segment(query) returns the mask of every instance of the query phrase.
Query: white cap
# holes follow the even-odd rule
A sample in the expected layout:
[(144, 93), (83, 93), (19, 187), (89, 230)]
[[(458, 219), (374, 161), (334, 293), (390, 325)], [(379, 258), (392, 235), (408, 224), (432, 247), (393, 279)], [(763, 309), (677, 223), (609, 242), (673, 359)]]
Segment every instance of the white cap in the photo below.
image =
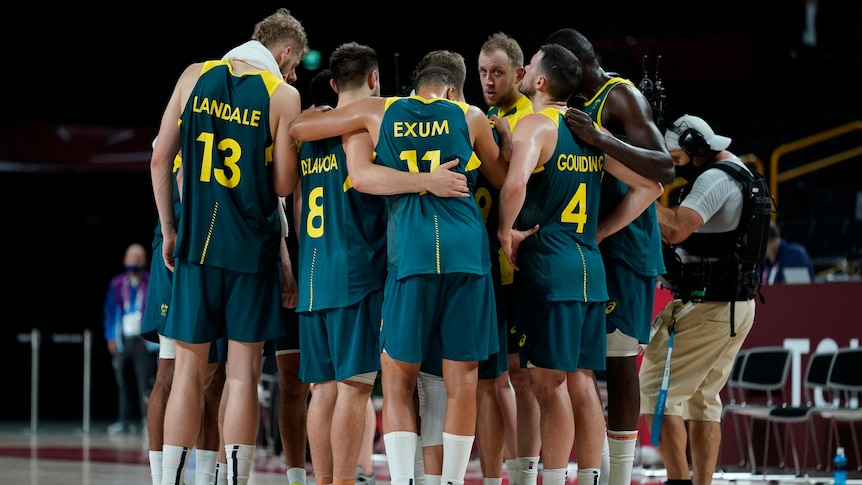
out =
[(836, 454), (841, 455), (842, 455), (846, 452), (845, 451), (844, 447), (837, 447), (836, 450)]
[(665, 140), (669, 151), (681, 150), (679, 142), (679, 136), (688, 129), (692, 129), (700, 133), (708, 144), (711, 150), (720, 151), (728, 148), (731, 143), (731, 138), (715, 134), (711, 127), (701, 118), (693, 115), (686, 114), (677, 119), (665, 132)]

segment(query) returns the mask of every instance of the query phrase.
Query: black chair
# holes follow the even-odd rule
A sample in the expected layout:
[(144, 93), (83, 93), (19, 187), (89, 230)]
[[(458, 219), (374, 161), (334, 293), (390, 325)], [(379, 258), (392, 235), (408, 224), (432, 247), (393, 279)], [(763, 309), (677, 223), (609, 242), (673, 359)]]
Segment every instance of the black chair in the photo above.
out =
[[(767, 420), (772, 409), (784, 402), (785, 390), (788, 378), (792, 351), (778, 346), (764, 346), (744, 349), (744, 359), (735, 363), (731, 373), (739, 372), (739, 377), (727, 391), (733, 390), (733, 404), (725, 407), (722, 411), (733, 418), (740, 417), (745, 429), (747, 458), (752, 472), (756, 471), (754, 447), (754, 427), (756, 420), (768, 424)], [(763, 460), (765, 465), (767, 447), (765, 441)], [(766, 442), (769, 440), (767, 425)]]
[[(734, 435), (736, 439), (736, 450), (742, 450), (746, 449), (743, 434), (740, 429), (739, 416), (733, 412), (741, 406), (740, 397), (742, 392), (739, 388), (742, 371), (747, 353), (743, 348), (736, 356), (728, 381), (726, 385), (727, 401), (723, 403), (722, 416), (722, 423), (727, 422), (726, 415), (728, 415), (733, 424), (734, 431)], [(754, 457), (750, 456), (739, 456), (738, 467), (744, 467), (747, 463), (753, 470)], [(723, 447), (721, 447), (718, 463), (722, 464)]]
[[(815, 417), (828, 411), (830, 407), (816, 404), (815, 393), (826, 388), (831, 367), (836, 352), (823, 352), (811, 355), (808, 360), (803, 385), (803, 403), (795, 406), (785, 404), (773, 407), (769, 413), (767, 419), (774, 428), (775, 443), (779, 450), (780, 468), (785, 468), (788, 452), (792, 453), (796, 475), (800, 476), (807, 467), (807, 461), (800, 466), (799, 456), (794, 427), (798, 424), (805, 424), (805, 429), (803, 457), (807, 460), (810, 442), (812, 443), (816, 461), (815, 468), (818, 472), (824, 468), (824, 463), (820, 453), (819, 442), (815, 425)], [(784, 430), (782, 444), (781, 433), (782, 429)]]
[(862, 471), (862, 459), (855, 424), (862, 420), (862, 410), (859, 406), (860, 394), (862, 394), (862, 348), (843, 348), (838, 350), (832, 363), (827, 383), (827, 387), (833, 394), (835, 406), (823, 413), (830, 421), (829, 433), (830, 437), (830, 447), (829, 451), (831, 454), (831, 438), (834, 436), (836, 446), (840, 446), (840, 438), (838, 432), (839, 423), (849, 424), (849, 429), (855, 457), (856, 471)]

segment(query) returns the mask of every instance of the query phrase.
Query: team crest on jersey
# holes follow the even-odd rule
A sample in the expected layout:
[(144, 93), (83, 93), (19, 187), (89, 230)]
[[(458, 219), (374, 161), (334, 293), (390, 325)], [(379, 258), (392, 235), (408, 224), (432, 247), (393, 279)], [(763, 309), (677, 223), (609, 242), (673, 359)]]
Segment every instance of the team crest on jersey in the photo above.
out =
[(611, 300), (607, 302), (606, 307), (606, 315), (611, 314), (616, 308), (617, 304), (616, 302)]

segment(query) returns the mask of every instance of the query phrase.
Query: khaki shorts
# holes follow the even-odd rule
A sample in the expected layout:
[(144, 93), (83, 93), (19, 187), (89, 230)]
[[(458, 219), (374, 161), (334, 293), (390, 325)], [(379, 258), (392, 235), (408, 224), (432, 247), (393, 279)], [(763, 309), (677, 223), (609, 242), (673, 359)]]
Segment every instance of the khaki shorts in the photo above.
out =
[[(730, 337), (730, 302), (705, 302), (696, 304), (690, 311), (676, 321), (665, 414), (679, 416), (686, 420), (721, 422), (722, 404), (719, 393), (727, 382), (735, 357), (740, 350), (753, 324), (755, 312), (754, 300), (735, 302), (735, 337)], [(655, 334), (646, 348), (640, 370), (641, 414), (654, 415), (668, 349), (669, 337), (668, 329), (674, 314), (678, 314), (684, 304), (678, 299), (670, 302), (655, 319)]]

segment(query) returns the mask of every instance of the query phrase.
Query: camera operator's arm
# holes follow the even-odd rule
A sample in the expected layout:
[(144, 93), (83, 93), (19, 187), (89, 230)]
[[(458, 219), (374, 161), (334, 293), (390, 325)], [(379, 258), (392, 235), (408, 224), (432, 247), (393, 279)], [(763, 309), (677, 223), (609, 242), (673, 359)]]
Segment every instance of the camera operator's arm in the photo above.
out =
[(695, 211), (687, 207), (679, 206), (673, 208), (669, 208), (656, 201), (655, 204), (660, 231), (663, 238), (670, 244), (679, 244), (689, 237), (692, 233), (703, 225), (704, 221), (700, 215)]

